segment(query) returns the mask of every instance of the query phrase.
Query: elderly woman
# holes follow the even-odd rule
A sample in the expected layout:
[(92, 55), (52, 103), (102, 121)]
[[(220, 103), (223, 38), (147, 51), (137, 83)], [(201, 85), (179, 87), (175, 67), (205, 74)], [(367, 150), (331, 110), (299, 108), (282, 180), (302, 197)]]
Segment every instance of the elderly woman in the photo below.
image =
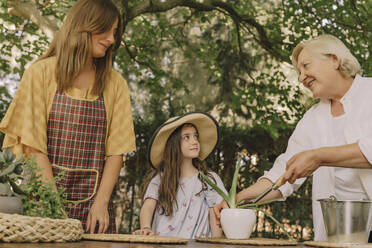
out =
[[(361, 68), (357, 60), (340, 40), (330, 35), (323, 35), (314, 39), (298, 44), (292, 54), (293, 64), (299, 74), (299, 81), (312, 92), (314, 98), (320, 98), (320, 102), (307, 111), (296, 127), (288, 142), (287, 150), (277, 158), (271, 170), (266, 172), (256, 183), (238, 194), (237, 199), (252, 198), (257, 196), (270, 186), (283, 175), (283, 183), (288, 182), (278, 189), (271, 192), (261, 200), (266, 200), (289, 196), (294, 191), (298, 189), (308, 176), (313, 175), (313, 191), (312, 203), (315, 240), (327, 240), (321, 209), (318, 199), (334, 196), (340, 200), (351, 200), (372, 199), (372, 170), (367, 170), (372, 168), (372, 79), (360, 76)], [(214, 208), (218, 217), (222, 207), (227, 207), (224, 202)]]

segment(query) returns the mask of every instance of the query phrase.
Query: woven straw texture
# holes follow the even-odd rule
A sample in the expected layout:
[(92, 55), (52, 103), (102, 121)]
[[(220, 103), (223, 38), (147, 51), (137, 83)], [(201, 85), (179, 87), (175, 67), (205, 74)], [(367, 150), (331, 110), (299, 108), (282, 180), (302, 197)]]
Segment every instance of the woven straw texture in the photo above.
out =
[(81, 222), (79, 220), (71, 219), (55, 219), (35, 217), (26, 216), (15, 214), (8, 214), (0, 213), (0, 242), (63, 242), (76, 241), (81, 239), (84, 232)]
[(146, 243), (167, 244), (186, 244), (188, 240), (186, 239), (173, 237), (157, 236), (136, 235), (124, 234), (83, 234), (83, 239), (91, 240), (110, 241), (128, 242), (131, 243)]
[(313, 247), (318, 247), (337, 248), (347, 248), (351, 247), (360, 248), (372, 248), (372, 244), (360, 244), (340, 243), (336, 243), (317, 241), (307, 241), (303, 243), (305, 244), (305, 245)]
[(216, 238), (196, 238), (196, 241), (200, 242), (215, 243), (229, 244), (246, 245), (268, 246), (294, 246), (298, 244), (296, 241), (283, 240), (275, 239), (260, 238), (242, 239), (244, 240), (236, 239)]

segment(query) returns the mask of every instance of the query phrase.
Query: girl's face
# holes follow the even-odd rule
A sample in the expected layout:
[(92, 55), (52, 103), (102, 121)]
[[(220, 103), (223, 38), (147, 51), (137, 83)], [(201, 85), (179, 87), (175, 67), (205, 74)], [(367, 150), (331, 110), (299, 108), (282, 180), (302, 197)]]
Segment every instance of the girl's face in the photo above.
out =
[(339, 62), (335, 56), (324, 57), (320, 55), (313, 53), (305, 48), (299, 53), (298, 59), (298, 70), (300, 73), (299, 80), (304, 86), (312, 91), (314, 98), (318, 98), (329, 99), (336, 86), (334, 82), (337, 77), (339, 64)]
[(92, 57), (95, 58), (99, 58), (105, 56), (105, 54), (108, 48), (115, 42), (115, 38), (114, 36), (116, 32), (118, 25), (118, 19), (117, 19), (112, 26), (111, 29), (103, 33), (92, 34)]
[(199, 136), (197, 131), (193, 126), (189, 125), (185, 125), (181, 130), (181, 145), (180, 143), (183, 159), (191, 159), (196, 158), (199, 156), (200, 148), (199, 139), (198, 141)]

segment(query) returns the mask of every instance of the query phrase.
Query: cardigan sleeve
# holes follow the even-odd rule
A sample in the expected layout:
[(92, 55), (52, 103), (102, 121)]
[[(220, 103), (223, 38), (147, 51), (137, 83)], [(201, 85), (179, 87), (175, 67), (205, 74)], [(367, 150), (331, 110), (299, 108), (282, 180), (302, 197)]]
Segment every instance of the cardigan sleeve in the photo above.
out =
[(22, 78), (17, 91), (5, 115), (0, 124), (0, 129), (5, 135), (3, 146), (3, 148), (11, 148), (15, 154), (26, 153), (25, 146), (28, 146), (47, 154), (47, 136), (46, 132), (47, 124), (47, 100), (44, 79), (45, 70), (43, 68), (42, 63), (36, 62), (29, 67), (25, 72)]
[(129, 91), (127, 83), (123, 77), (117, 72), (113, 72), (111, 80), (116, 81), (110, 85), (109, 93), (110, 94), (106, 95), (105, 102), (107, 99), (109, 107), (108, 116), (108, 130), (106, 144), (106, 155), (108, 156), (125, 154), (134, 151), (136, 148), (134, 128), (132, 115), (131, 110), (131, 105)]

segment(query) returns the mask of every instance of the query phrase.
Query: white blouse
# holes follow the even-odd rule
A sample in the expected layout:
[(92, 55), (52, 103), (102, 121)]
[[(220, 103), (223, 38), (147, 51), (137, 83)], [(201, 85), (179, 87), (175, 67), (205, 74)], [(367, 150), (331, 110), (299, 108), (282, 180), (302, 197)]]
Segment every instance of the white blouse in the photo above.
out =
[[(300, 152), (311, 149), (328, 146), (335, 146), (356, 143), (359, 145), (361, 151), (371, 165), (372, 163), (372, 78), (362, 77), (357, 74), (353, 83), (347, 93), (340, 100), (343, 105), (345, 113), (341, 119), (342, 123), (336, 123), (331, 113), (331, 106), (329, 100), (323, 100), (307, 111), (304, 116), (298, 123), (288, 142), (287, 150), (277, 158), (271, 170), (266, 172), (263, 177), (275, 182), (285, 171), (287, 161), (294, 155)], [(366, 169), (341, 169), (333, 167), (319, 167), (313, 174), (312, 206), (313, 210), (313, 222), (315, 235), (314, 240), (327, 240), (320, 204), (317, 199), (327, 198), (332, 195), (340, 197), (344, 199), (354, 196), (352, 199), (368, 198), (372, 200), (372, 170)], [(287, 197), (300, 187), (306, 178), (300, 178), (293, 184), (287, 183), (279, 188), (284, 197)], [(335, 125), (341, 125), (343, 126), (335, 131)], [(347, 185), (353, 181), (353, 185)]]
[[(337, 167), (333, 167), (335, 180), (335, 193), (336, 199), (341, 200), (360, 200), (369, 199), (364, 189), (358, 172), (359, 170), (349, 168)], [(344, 134), (346, 115), (344, 115), (337, 117), (332, 117), (332, 132), (333, 144), (336, 146), (347, 144), (347, 142)]]

